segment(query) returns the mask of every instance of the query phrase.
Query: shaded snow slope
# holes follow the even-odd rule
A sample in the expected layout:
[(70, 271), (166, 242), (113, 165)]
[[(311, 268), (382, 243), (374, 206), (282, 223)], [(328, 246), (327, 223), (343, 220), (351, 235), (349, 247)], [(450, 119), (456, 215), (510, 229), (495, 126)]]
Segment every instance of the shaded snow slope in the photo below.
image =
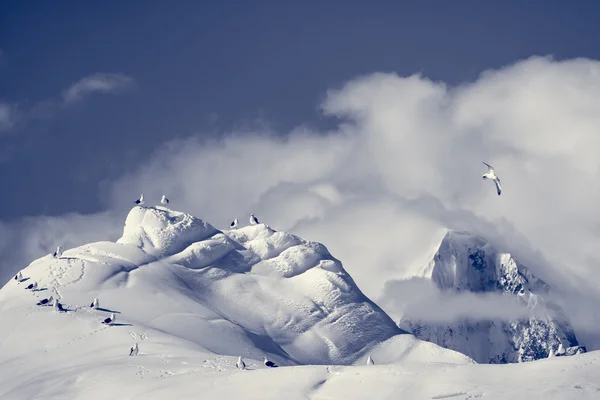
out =
[[(25, 282), (9, 281), (0, 292), (0, 316), (3, 321), (18, 320), (19, 331), (32, 332), (28, 340), (35, 342), (37, 352), (56, 355), (73, 344), (81, 351), (103, 351), (115, 358), (141, 337), (153, 337), (169, 349), (161, 352), (177, 354), (193, 350), (202, 355), (242, 356), (257, 360), (266, 355), (281, 365), (308, 364), (350, 364), (364, 356), (365, 352), (385, 348), (388, 362), (409, 357), (427, 360), (435, 357), (458, 363), (472, 362), (467, 357), (418, 340), (400, 329), (378, 306), (364, 296), (338, 260), (334, 258), (322, 244), (310, 242), (285, 232), (277, 232), (263, 224), (223, 232), (190, 215), (159, 207), (135, 207), (129, 212), (122, 237), (116, 242), (97, 242), (64, 251), (60, 259), (47, 255), (22, 270)], [(31, 358), (28, 346), (21, 347), (15, 326), (3, 323), (0, 329), (5, 341), (3, 345), (22, 349), (13, 356)], [(51, 295), (59, 300), (69, 312), (59, 314), (48, 307), (35, 306), (36, 301)], [(116, 325), (108, 327), (98, 323), (112, 312), (116, 312)], [(95, 296), (100, 298), (100, 309), (94, 311), (88, 307)], [(38, 282), (39, 290), (34, 292), (24, 289), (26, 284)], [(54, 356), (49, 356), (32, 362), (50, 362)], [(36, 328), (44, 326), (43, 334)]]
[(483, 239), (464, 232), (449, 231), (443, 240), (437, 253), (424, 271), (423, 276), (430, 279), (440, 290), (448, 292), (499, 293), (512, 296), (520, 303), (530, 310), (530, 317), (511, 320), (465, 320), (450, 324), (432, 323), (414, 318), (404, 318), (400, 325), (420, 338), (463, 353), (471, 357), (478, 362), (500, 363), (529, 361), (547, 357), (550, 352), (569, 355), (586, 351), (577, 341), (575, 334), (562, 310), (544, 297), (550, 292), (549, 286), (508, 254), (498, 252)]

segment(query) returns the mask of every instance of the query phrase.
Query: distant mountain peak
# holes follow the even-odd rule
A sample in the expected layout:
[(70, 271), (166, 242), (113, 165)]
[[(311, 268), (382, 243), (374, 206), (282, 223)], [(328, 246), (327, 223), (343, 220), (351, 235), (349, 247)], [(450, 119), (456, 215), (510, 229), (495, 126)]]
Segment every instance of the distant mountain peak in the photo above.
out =
[(413, 318), (404, 318), (400, 325), (420, 338), (463, 353), (480, 362), (500, 363), (528, 361), (547, 357), (551, 352), (558, 353), (559, 345), (569, 350), (564, 354), (572, 354), (585, 351), (585, 347), (579, 345), (567, 318), (559, 306), (550, 302), (546, 297), (551, 289), (548, 284), (535, 276), (523, 265), (513, 258), (511, 254), (496, 251), (490, 243), (483, 238), (464, 231), (448, 231), (433, 258), (424, 271), (423, 276), (430, 279), (441, 291), (467, 291), (475, 293), (501, 293), (514, 296), (522, 304), (531, 310), (530, 318), (510, 321), (491, 320), (481, 321), (461, 321), (451, 324), (430, 323)]

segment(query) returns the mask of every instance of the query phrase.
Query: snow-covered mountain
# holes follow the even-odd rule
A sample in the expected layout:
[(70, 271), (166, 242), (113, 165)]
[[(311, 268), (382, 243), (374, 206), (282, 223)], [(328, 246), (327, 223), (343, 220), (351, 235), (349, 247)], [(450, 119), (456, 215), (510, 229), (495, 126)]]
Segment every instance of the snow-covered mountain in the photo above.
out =
[[(238, 355), (244, 357), (250, 369), (263, 368), (261, 361), (264, 355), (281, 366), (304, 364), (348, 365), (364, 363), (369, 354), (378, 363), (416, 363), (441, 362), (454, 365), (471, 364), (473, 360), (461, 354), (418, 339), (402, 330), (375, 304), (364, 295), (341, 265), (322, 244), (307, 241), (285, 232), (278, 232), (263, 224), (222, 231), (193, 216), (161, 207), (134, 207), (128, 215), (122, 237), (115, 242), (98, 242), (66, 250), (58, 258), (48, 254), (21, 270), (23, 281), (10, 280), (0, 291), (0, 398), (90, 398), (91, 387), (112, 398), (142, 390), (144, 377), (163, 378), (176, 375), (195, 380), (202, 376), (234, 370)], [(62, 312), (35, 303), (51, 296), (59, 301), (66, 311)], [(98, 388), (98, 382), (105, 382), (127, 376), (113, 391)], [(137, 341), (141, 355), (129, 358), (129, 348)], [(110, 326), (100, 323), (113, 312), (117, 319)], [(95, 297), (99, 299), (99, 309), (89, 307)], [(25, 288), (34, 282), (38, 284), (35, 291)]]
[(526, 306), (530, 311), (529, 318), (519, 318), (512, 320), (477, 320), (467, 319), (452, 324), (433, 323), (412, 317), (402, 318), (400, 326), (420, 338), (460, 352), (469, 356), (479, 363), (509, 363), (530, 361), (548, 357), (550, 353), (558, 355), (570, 355), (585, 352), (585, 348), (579, 344), (564, 312), (547, 298), (550, 288), (545, 282), (535, 276), (509, 254), (496, 251), (486, 240), (464, 232), (449, 231), (444, 238), (436, 254), (423, 272), (423, 277), (428, 278), (442, 291), (449, 292), (500, 293), (513, 296), (521, 304)]

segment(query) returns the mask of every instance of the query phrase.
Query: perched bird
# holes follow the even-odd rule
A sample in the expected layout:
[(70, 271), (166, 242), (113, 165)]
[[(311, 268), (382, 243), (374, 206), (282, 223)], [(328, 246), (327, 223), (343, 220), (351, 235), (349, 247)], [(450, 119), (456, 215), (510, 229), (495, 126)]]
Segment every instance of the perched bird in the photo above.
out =
[(134, 356), (138, 355), (139, 350), (138, 346), (138, 342), (137, 344), (136, 342), (134, 346), (130, 348), (130, 351), (129, 356)]
[(253, 215), (255, 214), (251, 214), (250, 217), (250, 223), (251, 225), (255, 225), (259, 224), (259, 223), (258, 219)]
[(94, 309), (98, 309), (99, 305), (99, 300), (96, 296), (93, 300), (93, 301), (90, 305), (90, 307)]
[(488, 172), (482, 175), (482, 177), (485, 181), (485, 179), (490, 179), (494, 181), (496, 186), (498, 196), (499, 195), (501, 194), (501, 184), (500, 180), (495, 174), (495, 172), (492, 166), (484, 162), (483, 162), (488, 168)]
[(46, 298), (41, 300), (36, 304), (39, 305), (47, 305), (49, 303), (53, 302), (53, 296), (48, 297), (50, 298)]
[(56, 299), (54, 299), (54, 303), (53, 306), (55, 310), (61, 312), (65, 311), (62, 305), (58, 300), (58, 298)]
[(134, 204), (141, 206), (143, 206), (145, 203), (144, 199), (144, 195), (142, 193), (140, 197), (138, 200), (134, 201)]
[(366, 364), (369, 365), (374, 365), (374, 362), (372, 358), (370, 357), (372, 356), (368, 356), (368, 358)]
[(232, 228), (237, 228), (238, 226), (238, 222), (239, 222), (237, 218), (236, 217), (232, 223), (231, 221), (230, 228), (234, 229)]
[(38, 286), (37, 282), (34, 282), (25, 287), (25, 289), (27, 289), (36, 290)]
[(61, 246), (58, 246), (56, 251), (54, 252), (53, 257), (58, 258), (60, 258), (62, 256), (63, 250)]
[(241, 356), (238, 359), (237, 363), (236, 361), (236, 367), (239, 369), (245, 369), (246, 366)]
[(270, 361), (265, 357), (263, 357), (263, 362), (265, 366), (273, 368), (278, 367), (274, 362)]
[(162, 205), (166, 205), (169, 204), (169, 199), (164, 195), (162, 195), (161, 201), (160, 201)]
[(15, 275), (14, 279), (18, 281), (21, 281), (23, 279), (22, 272), (20, 271)]
[(111, 313), (111, 316), (107, 318), (102, 321), (103, 324), (112, 324), (115, 320), (115, 314), (113, 313)]

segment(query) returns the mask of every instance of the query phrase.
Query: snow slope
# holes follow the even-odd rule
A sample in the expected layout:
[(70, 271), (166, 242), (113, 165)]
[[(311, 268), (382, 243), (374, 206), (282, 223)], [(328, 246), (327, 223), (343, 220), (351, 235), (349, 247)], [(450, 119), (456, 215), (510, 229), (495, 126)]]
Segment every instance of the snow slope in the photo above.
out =
[[(100, 393), (113, 394), (115, 389), (102, 389), (110, 382), (117, 381), (119, 390), (129, 393), (146, 393), (146, 381), (177, 376), (179, 380), (197, 382), (200, 376), (208, 381), (229, 371), (240, 354), (255, 368), (261, 368), (260, 360), (265, 355), (282, 366), (301, 364), (362, 364), (368, 351), (378, 362), (469, 364), (473, 361), (463, 355), (417, 339), (399, 329), (380, 308), (364, 296), (338, 260), (332, 257), (324, 246), (284, 232), (277, 232), (263, 224), (223, 232), (190, 215), (158, 207), (134, 207), (128, 215), (122, 237), (116, 242), (98, 242), (66, 250), (59, 259), (49, 255), (35, 261), (22, 270), (24, 282), (9, 281), (0, 291), (0, 398), (101, 398)], [(59, 312), (48, 306), (37, 306), (36, 302), (51, 295), (59, 299), (67, 311)], [(137, 341), (140, 346), (140, 356), (128, 357), (129, 349)], [(110, 326), (100, 324), (111, 313), (116, 313), (116, 322)], [(94, 311), (89, 306), (95, 296), (100, 299), (100, 308)], [(38, 291), (24, 289), (31, 282), (38, 282)]]
[(443, 291), (449, 292), (499, 293), (511, 296), (530, 310), (530, 317), (511, 320), (465, 320), (450, 324), (432, 323), (413, 318), (404, 318), (400, 325), (420, 338), (460, 352), (469, 356), (478, 362), (500, 363), (529, 361), (547, 357), (551, 351), (559, 355), (570, 355), (585, 351), (584, 347), (580, 346), (564, 312), (556, 305), (545, 299), (550, 289), (546, 283), (532, 274), (527, 268), (514, 259), (510, 254), (497, 252), (490, 244), (483, 239), (464, 232), (449, 231), (442, 241), (438, 251), (425, 269), (423, 276), (432, 280), (435, 285)]

